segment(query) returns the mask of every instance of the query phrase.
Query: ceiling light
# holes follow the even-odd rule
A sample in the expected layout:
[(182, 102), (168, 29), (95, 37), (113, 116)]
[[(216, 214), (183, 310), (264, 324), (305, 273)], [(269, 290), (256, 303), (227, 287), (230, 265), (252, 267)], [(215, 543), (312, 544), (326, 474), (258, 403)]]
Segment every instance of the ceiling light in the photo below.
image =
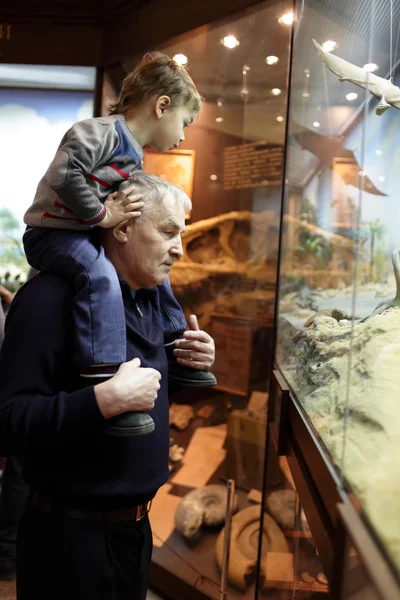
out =
[(224, 121), (223, 117), (217, 117), (216, 120), (217, 123), (222, 123)]
[(346, 98), (348, 101), (352, 101), (357, 99), (358, 98), (358, 94), (354, 92), (350, 93), (349, 92), (346, 96)]
[(280, 123), (284, 121), (284, 117), (283, 116), (279, 116), (275, 119), (279, 122), (280, 122)]
[(378, 177), (378, 179), (380, 182), (384, 182), (385, 180), (385, 176), (382, 175)]
[(266, 57), (265, 62), (270, 66), (276, 64), (279, 60), (280, 59), (276, 56), (272, 55)]
[(306, 91), (305, 92), (304, 91), (302, 95), (304, 98), (308, 98), (310, 97), (310, 93)]
[(319, 128), (320, 127), (320, 123), (317, 121), (316, 120), (313, 124), (313, 125), (315, 128)]
[(219, 178), (218, 177), (216, 174), (211, 174), (210, 176), (210, 180), (215, 181)]
[(228, 35), (221, 39), (221, 44), (230, 49), (232, 49), (238, 46), (240, 42), (239, 41), (235, 36), (231, 35)]
[(290, 25), (292, 24), (294, 20), (294, 16), (293, 12), (288, 12), (281, 16), (278, 20), (279, 22), (284, 24), (286, 25)]
[(375, 151), (375, 154), (379, 156), (382, 155), (382, 150), (378, 149)]
[(282, 92), (282, 90), (278, 88), (273, 88), (271, 91), (271, 93), (275, 96), (277, 96), (281, 94)]
[(218, 99), (217, 101), (217, 105), (220, 109), (223, 105), (223, 101), (222, 99)]
[(188, 63), (188, 59), (186, 55), (182, 54), (177, 54), (173, 56), (173, 59), (177, 64), (182, 65), (182, 66), (187, 64)]
[(377, 70), (378, 69), (378, 65), (374, 63), (368, 63), (363, 66), (363, 70), (370, 72), (373, 72)]
[(322, 45), (323, 50), (327, 52), (331, 52), (337, 48), (338, 44), (333, 40), (326, 40)]

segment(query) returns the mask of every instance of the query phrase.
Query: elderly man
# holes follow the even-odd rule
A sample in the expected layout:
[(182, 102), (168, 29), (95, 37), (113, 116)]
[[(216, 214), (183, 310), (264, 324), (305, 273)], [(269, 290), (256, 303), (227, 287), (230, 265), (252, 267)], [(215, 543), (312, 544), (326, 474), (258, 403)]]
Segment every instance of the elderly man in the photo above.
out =
[[(102, 244), (119, 277), (124, 300), (127, 332), (127, 360), (110, 380), (82, 389), (73, 353), (71, 304), (73, 291), (68, 283), (54, 275), (42, 273), (26, 284), (18, 293), (10, 309), (0, 361), (0, 454), (25, 455), (24, 474), (32, 490), (30, 500), (20, 526), (17, 548), (17, 596), (19, 600), (72, 600), (145, 600), (148, 568), (152, 545), (151, 532), (147, 514), (151, 500), (168, 477), (169, 432), (167, 386), (167, 366), (156, 286), (164, 282), (173, 264), (182, 254), (181, 235), (185, 225), (185, 206), (189, 201), (183, 191), (155, 177), (139, 173), (132, 178), (137, 190), (144, 194), (145, 206), (142, 216), (103, 232)], [(175, 352), (181, 364), (207, 370), (214, 361), (214, 345), (210, 336), (198, 328), (194, 318)], [(128, 411), (148, 411), (156, 425), (151, 434), (133, 437), (116, 437), (105, 435), (109, 421)]]

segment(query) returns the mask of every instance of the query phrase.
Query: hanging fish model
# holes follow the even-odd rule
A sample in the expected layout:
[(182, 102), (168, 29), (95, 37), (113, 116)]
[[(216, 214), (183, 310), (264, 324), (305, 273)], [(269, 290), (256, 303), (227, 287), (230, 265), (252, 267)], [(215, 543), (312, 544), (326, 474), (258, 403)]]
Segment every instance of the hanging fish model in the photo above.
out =
[(379, 99), (379, 103), (376, 109), (376, 114), (381, 115), (391, 106), (400, 110), (400, 88), (394, 85), (390, 80), (379, 77), (341, 58), (326, 51), (313, 39), (313, 43), (320, 57), (325, 64), (334, 74), (338, 76), (339, 81), (349, 81), (360, 87), (366, 89)]

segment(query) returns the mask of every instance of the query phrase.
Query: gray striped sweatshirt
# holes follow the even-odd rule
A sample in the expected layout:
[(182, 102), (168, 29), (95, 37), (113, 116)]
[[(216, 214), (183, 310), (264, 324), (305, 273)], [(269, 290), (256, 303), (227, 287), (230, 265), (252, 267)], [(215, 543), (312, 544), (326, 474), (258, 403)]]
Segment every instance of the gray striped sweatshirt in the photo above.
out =
[(134, 170), (142, 168), (143, 151), (126, 124), (124, 115), (120, 114), (105, 117), (89, 119), (77, 123), (64, 135), (56, 154), (46, 173), (39, 183), (33, 203), (25, 214), (24, 221), (28, 226), (83, 230), (92, 228), (100, 223), (106, 215), (104, 202), (109, 194), (117, 189), (121, 182), (130, 178)]

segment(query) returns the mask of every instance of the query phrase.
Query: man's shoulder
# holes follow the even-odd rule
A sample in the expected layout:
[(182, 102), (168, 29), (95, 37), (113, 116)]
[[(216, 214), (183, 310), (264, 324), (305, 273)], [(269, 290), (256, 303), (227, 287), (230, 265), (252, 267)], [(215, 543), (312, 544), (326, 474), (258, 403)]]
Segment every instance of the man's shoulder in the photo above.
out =
[(17, 293), (11, 305), (10, 311), (21, 310), (26, 309), (28, 313), (31, 317), (47, 316), (50, 321), (54, 316), (70, 308), (74, 293), (72, 284), (62, 277), (49, 273), (41, 272), (24, 284)]

